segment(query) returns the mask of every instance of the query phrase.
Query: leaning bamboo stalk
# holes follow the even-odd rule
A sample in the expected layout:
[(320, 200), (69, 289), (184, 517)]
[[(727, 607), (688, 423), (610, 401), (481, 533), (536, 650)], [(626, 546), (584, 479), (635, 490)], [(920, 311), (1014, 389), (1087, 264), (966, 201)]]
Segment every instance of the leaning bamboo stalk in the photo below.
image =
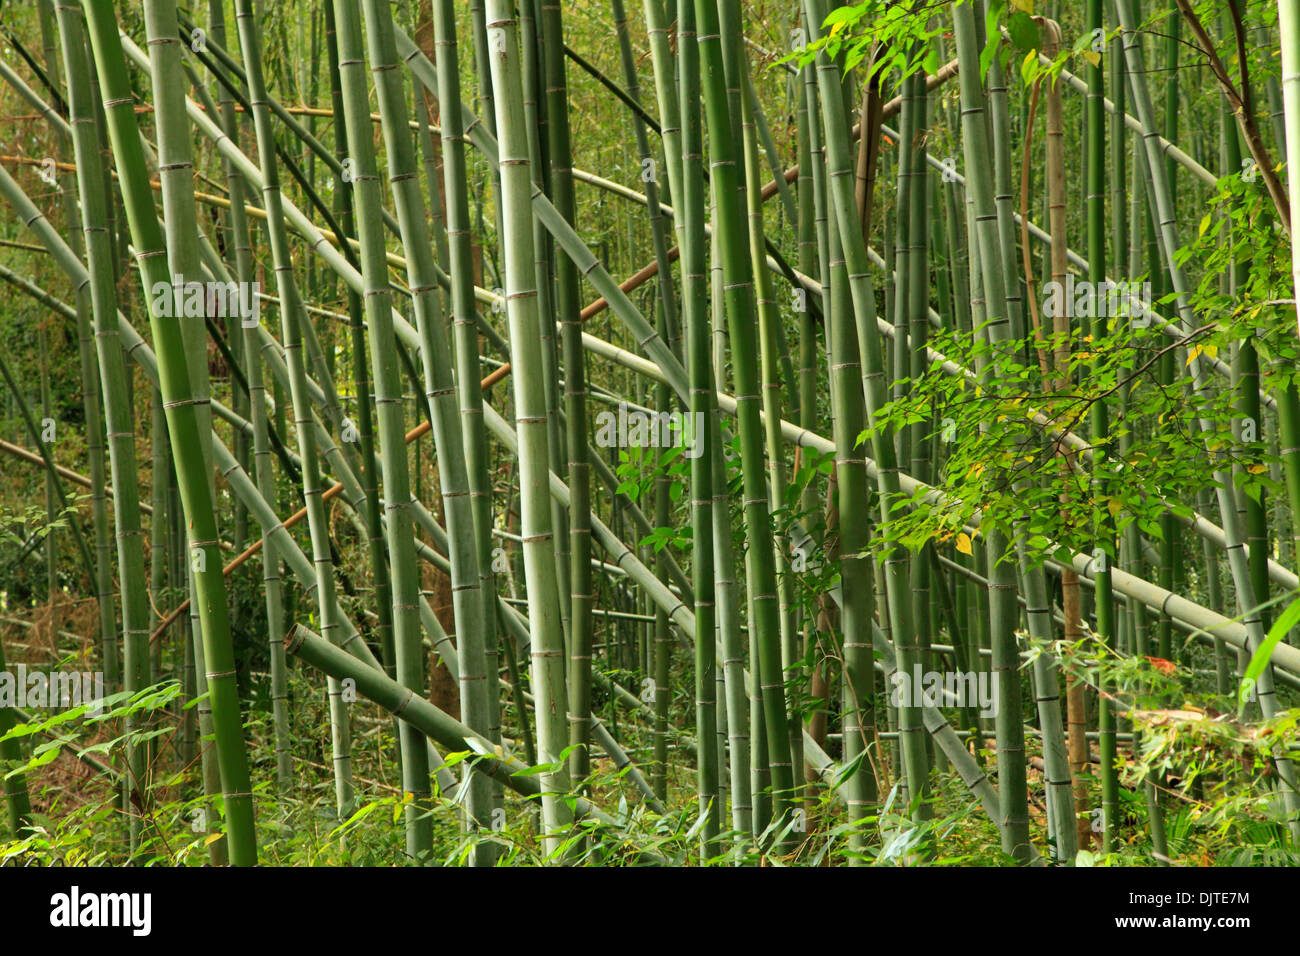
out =
[[(13, 457), (44, 468), (44, 459), (38, 454), (34, 453), (19, 445), (0, 439), (0, 450)], [(55, 471), (60, 477), (82, 487), (93, 490), (96, 486), (95, 479), (91, 476), (83, 475), (55, 462)], [(104, 483), (103, 487), (105, 498), (111, 498), (114, 492), (111, 485)], [(152, 505), (141, 502), (140, 507), (143, 514), (153, 514)]]
[[(476, 768), (526, 797), (544, 794), (544, 784), (535, 776), (519, 772), (529, 769), (515, 758), (502, 758), (489, 741), (443, 712), (427, 700), (387, 677), (380, 671), (366, 667), (302, 625), (296, 625), (285, 638), (286, 651), (336, 678), (352, 678), (356, 683), (357, 692), (410, 723), (424, 736), (451, 751), (476, 753)], [(573, 797), (573, 813), (578, 818), (591, 818), (618, 831), (614, 821), (583, 797)], [(637, 854), (642, 862), (663, 864), (662, 858), (647, 851)]]

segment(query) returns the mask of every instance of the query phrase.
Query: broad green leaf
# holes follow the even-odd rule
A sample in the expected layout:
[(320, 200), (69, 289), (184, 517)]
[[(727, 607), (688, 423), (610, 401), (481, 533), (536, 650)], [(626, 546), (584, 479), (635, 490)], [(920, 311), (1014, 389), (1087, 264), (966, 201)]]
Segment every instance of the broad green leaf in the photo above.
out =
[(1017, 12), (1010, 17), (1007, 28), (1013, 44), (1017, 49), (1033, 51), (1039, 47), (1040, 43), (1039, 29), (1032, 17), (1023, 12)]
[(1242, 680), (1239, 695), (1239, 704), (1244, 707), (1259, 677), (1263, 672), (1269, 661), (1274, 649), (1281, 640), (1300, 620), (1300, 598), (1296, 598), (1282, 613), (1271, 627), (1265, 640), (1253, 654)]

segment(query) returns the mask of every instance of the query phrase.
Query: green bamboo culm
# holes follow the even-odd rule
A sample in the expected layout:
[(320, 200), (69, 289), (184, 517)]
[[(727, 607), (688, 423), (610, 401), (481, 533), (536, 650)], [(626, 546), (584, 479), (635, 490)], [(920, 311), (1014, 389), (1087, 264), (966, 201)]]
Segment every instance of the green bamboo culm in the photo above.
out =
[[(706, 821), (701, 834), (702, 854), (709, 857), (719, 834), (723, 810), (720, 783), (722, 753), (715, 743), (718, 723), (717, 688), (717, 649), (712, 639), (717, 621), (715, 587), (713, 459), (717, 453), (715, 392), (712, 377), (706, 282), (705, 191), (702, 164), (702, 123), (700, 111), (698, 49), (694, 41), (694, 0), (683, 0), (679, 10), (679, 112), (681, 124), (679, 191), (675, 196), (682, 263), (682, 309), (690, 392), (691, 421), (705, 423), (703, 433), (694, 437), (701, 446), (691, 463), (692, 563), (696, 628), (695, 655), (695, 692), (696, 736), (700, 750), (697, 769), (698, 806)], [(654, 4), (652, 26), (657, 34), (665, 19), (657, 7), (657, 0), (647, 0), (647, 7)], [(733, 826), (743, 834), (748, 826), (748, 819), (733, 815)]]
[(729, 333), (736, 395), (743, 482), (747, 579), (751, 610), (751, 643), (760, 653), (751, 670), (760, 692), (772, 793), (773, 821), (784, 845), (790, 842), (789, 818), (794, 782), (788, 733), (784, 680), (781, 663), (780, 628), (775, 559), (763, 453), (763, 433), (759, 415), (760, 386), (755, 332), (757, 324), (747, 240), (747, 228), (740, 201), (737, 138), (732, 136), (718, 6), (709, 0), (697, 0), (695, 7), (701, 81), (709, 141), (711, 180), (724, 277), (724, 310)]
[[(438, 272), (415, 168), (415, 160), (389, 7), (386, 0), (366, 0), (364, 6), (371, 69), (375, 79), (385, 139), (389, 177), (398, 214), (399, 228), (407, 255), (408, 278), (421, 342), (426, 397), (438, 462), (446, 525), (462, 704), (465, 721), (471, 728), (486, 735), (490, 727), (488, 681), (483, 633), (486, 609), (480, 597), (480, 569), (464, 443), (453, 374), (447, 323), (438, 289)], [(468, 768), (467, 811), (472, 831), (491, 828), (491, 793), (488, 779)], [(473, 856), (477, 865), (491, 865), (496, 855), (491, 842), (479, 841)]]
[[(307, 506), (321, 632), (329, 640), (340, 643), (342, 630), (329, 537), (329, 525), (322, 496), (323, 489), (304, 361), (303, 327), (309, 322), (294, 276), (287, 231), (283, 217), (278, 166), (263, 76), (259, 21), (252, 0), (236, 0), (235, 17), (244, 58), (262, 174), (262, 198), (278, 293), (289, 384), (302, 467), (303, 495)], [(355, 789), (352, 778), (350, 717), (339, 681), (330, 677), (327, 682), (330, 716), (336, 811), (340, 820), (347, 820), (356, 809)], [(273, 549), (263, 560), (274, 560), (277, 552)]]
[[(1029, 841), (1024, 737), (1021, 702), (1020, 661), (1015, 632), (1020, 617), (1015, 606), (1015, 568), (1005, 559), (1008, 543), (1004, 532), (995, 530), (988, 533), (985, 549), (989, 566), (991, 614), (990, 623), (993, 672), (997, 680), (998, 705), (996, 719), (1000, 798), (1005, 824), (1002, 833), (1003, 849), (1020, 863), (1028, 862), (1031, 849)], [(977, 228), (972, 239), (972, 273), (976, 257), (988, 314), (984, 337), (1005, 352), (1009, 331), (1001, 247), (997, 233), (994, 190), (987, 164), (989, 140), (982, 102), (974, 5), (968, 0), (959, 0), (952, 8), (959, 67), (964, 158), (973, 215)]]
[[(480, 599), (483, 605), (484, 651), (486, 661), (497, 660), (496, 599), (493, 565), (492, 512), (491, 487), (489, 482), (487, 434), (482, 422), (481, 364), (478, 349), (478, 319), (475, 293), (468, 196), (462, 185), (467, 180), (464, 123), (462, 116), (454, 10), (451, 0), (434, 0), (434, 30), (437, 49), (437, 98), (442, 107), (441, 118), (449, 281), (448, 302), (452, 328), (459, 403), (468, 482), (477, 546)], [(489, 693), (491, 739), (500, 742), (500, 704), (497, 692)], [(486, 672), (494, 675), (499, 669), (491, 665)]]
[[(196, 604), (199, 614), (225, 814), (225, 830), (230, 862), (236, 866), (255, 865), (258, 859), (251, 786), (236, 680), (225, 584), (221, 566), (217, 522), (207, 469), (201, 456), (188, 455), (176, 459), (180, 499), (191, 538), (189, 543)], [(153, 201), (114, 11), (109, 0), (82, 0), (120, 188), (143, 285), (147, 289), (172, 287)], [(196, 397), (192, 388), (180, 320), (160, 313), (156, 298), (150, 297), (149, 314), (172, 447), (199, 448), (204, 447)], [(166, 121), (186, 126), (183, 113), (166, 117)]]
[[(107, 205), (97, 167), (99, 146), (95, 128), (92, 90), (86, 53), (84, 21), (78, 9), (62, 3), (58, 8), (84, 232), (96, 344), (114, 492), (113, 499), (122, 613), (124, 691), (138, 692), (148, 685), (148, 655), (149, 613), (144, 572), (143, 542), (132, 414), (126, 391), (127, 372), (117, 329), (117, 306), (110, 236), (107, 231)], [(128, 747), (125, 781), (131, 802), (142, 805), (146, 791), (146, 753), (141, 747)], [(130, 828), (133, 850), (139, 839), (140, 817), (132, 814)], [(136, 728), (134, 719), (125, 725), (128, 735)]]
[[(175, 0), (148, 0), (143, 9), (148, 51), (146, 67), (155, 101), (158, 176), (162, 201), (167, 267), (174, 285), (198, 280), (201, 267), (197, 206), (194, 199), (193, 150), (186, 114), (185, 88), (174, 81), (182, 69), (181, 43), (176, 30), (177, 17)], [(207, 303), (203, 322), (179, 322), (179, 328), (198, 428), (198, 445), (215, 520), (217, 504), (213, 464), (209, 370), (207, 360)], [(200, 732), (207, 739), (215, 726), (206, 678), (213, 665), (207, 659), (200, 609), (192, 602), (190, 617), (195, 662)], [(217, 753), (207, 746), (200, 752), (209, 825), (216, 825), (216, 794), (224, 787)], [(215, 841), (208, 849), (213, 865), (225, 863), (226, 845)], [(212, 556), (220, 564), (219, 553), (209, 554), (203, 545), (202, 558), (192, 563), (189, 573), (193, 578)], [(191, 592), (198, 586), (191, 581)], [(220, 547), (214, 536), (213, 546)]]
[[(1278, 0), (1278, 19), (1281, 60), (1281, 86), (1284, 105), (1285, 153), (1287, 157), (1300, 156), (1300, 0)], [(1300, 175), (1293, 169), (1287, 168), (1287, 189), (1292, 223), (1300, 222)], [(1293, 241), (1291, 247), (1292, 277), (1296, 295), (1297, 323), (1300, 330), (1300, 244)]]
[[(1103, 62), (1099, 55), (1095, 63), (1090, 62), (1085, 71), (1088, 88), (1085, 106), (1085, 130), (1088, 161), (1085, 193), (1089, 279), (1098, 289), (1105, 277), (1106, 251), (1105, 206), (1106, 151)], [(1119, 787), (1116, 763), (1115, 712), (1105, 684), (1098, 687), (1098, 718), (1101, 788), (1101, 849), (1104, 854), (1114, 851), (1119, 810)], [(1099, 509), (1098, 514), (1097, 540), (1095, 554), (1097, 564), (1094, 572), (1097, 636), (1112, 651), (1116, 647), (1114, 595), (1112, 589), (1110, 567), (1117, 557), (1115, 533), (1107, 509)], [(1091, 419), (1092, 438), (1095, 444), (1102, 444), (1109, 436), (1109, 410), (1105, 400), (1093, 404)], [(1086, 28), (1095, 37), (1103, 27), (1102, 0), (1088, 0), (1085, 13)], [(1094, 495), (1106, 495), (1108, 489), (1103, 485), (1096, 485)], [(1093, 330), (1094, 338), (1106, 330), (1099, 327)]]
[[(877, 470), (881, 532), (887, 534), (892, 503), (899, 491), (897, 460), (893, 436), (874, 424), (885, 403), (884, 349), (876, 322), (876, 310), (860, 216), (857, 210), (844, 97), (837, 66), (823, 51), (819, 53), (816, 67), (828, 171), (829, 205), (846, 264), (859, 351), (866, 420), (872, 428), (871, 447)], [(911, 611), (912, 601), (901, 547), (885, 547), (883, 561), (889, 623), (899, 671), (908, 675), (919, 662)], [(932, 811), (926, 798), (929, 756), (918, 702), (906, 701), (899, 709), (899, 732), (909, 800), (915, 819), (926, 819)], [(804, 0), (810, 39), (818, 39), (826, 5), (815, 0)]]
[[(333, 5), (336, 26), (348, 152), (345, 166), (355, 202), (366, 315), (379, 428), (382, 479), (391, 577), (396, 674), (399, 684), (422, 691), (426, 683), (419, 615), (419, 585), (412, 528), (410, 474), (406, 453), (403, 404), (384, 241), (378, 177), (369, 106), (359, 10), (346, 0), (336, 0)], [(430, 795), (428, 754), (421, 734), (405, 722), (399, 724), (403, 790), (406, 797), (406, 850), (416, 862), (428, 863), (432, 847), (432, 828), (428, 810)]]
[(549, 454), (541, 327), (534, 268), (529, 149), (524, 118), (518, 24), (507, 0), (488, 0), (485, 18), (496, 123), (499, 139), (500, 205), (505, 231), (503, 235), (506, 311), (508, 319), (516, 425), (519, 439), (519, 477), (521, 489), (521, 521), (531, 643), (531, 675), (536, 704), (538, 760), (551, 768), (541, 775), (543, 839), (548, 855), (557, 852), (573, 817), (564, 797), (570, 789), (568, 770), (561, 755), (568, 742), (564, 640), (560, 621), (549, 495)]
[[(17, 838), (30, 821), (32, 809), (25, 775), (13, 772), (14, 766), (23, 763), (22, 749), (18, 738), (0, 739), (0, 790), (5, 800), (7, 821), (10, 832)], [(12, 708), (0, 706), (0, 738), (5, 738), (18, 720)], [(3, 645), (0, 640), (0, 674), (7, 671)]]
[[(572, 497), (569, 515), (569, 572), (571, 595), (568, 692), (570, 705), (570, 770), (575, 782), (584, 779), (590, 771), (591, 678), (593, 633), (593, 587), (590, 515), (592, 504), (588, 450), (587, 374), (581, 335), (582, 329), (579, 277), (572, 259), (554, 251), (556, 308), (560, 331), (565, 384), (564, 395), (565, 441), (568, 471), (566, 477)], [(551, 197), (558, 211), (570, 225), (577, 225), (570, 136), (568, 88), (561, 4), (556, 0), (542, 0), (540, 7), (547, 139)]]

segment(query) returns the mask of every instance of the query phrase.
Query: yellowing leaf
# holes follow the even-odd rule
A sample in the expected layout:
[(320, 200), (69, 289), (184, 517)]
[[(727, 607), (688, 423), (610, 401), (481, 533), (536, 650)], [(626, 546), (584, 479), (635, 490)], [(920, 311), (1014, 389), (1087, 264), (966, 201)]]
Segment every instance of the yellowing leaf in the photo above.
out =
[(1122, 509), (1122, 502), (1116, 498), (1110, 498), (1107, 502), (1107, 507), (1112, 517), (1117, 516)]
[(1012, 0), (1011, 4), (1014, 9), (1029, 14), (1033, 15), (1033, 0)]
[(1267, 465), (1262, 463), (1257, 463), (1248, 466), (1247, 471), (1252, 474), (1258, 475), (1267, 472)]
[(1094, 67), (1099, 67), (1101, 60), (1101, 56), (1098, 52), (1091, 50), (1084, 50), (1083, 53), (1084, 58)]
[(972, 555), (972, 546), (970, 537), (962, 531), (956, 535), (956, 547), (959, 552), (968, 555)]
[(204, 842), (204, 846), (207, 846), (223, 838), (225, 834), (222, 832), (216, 832), (208, 835)]

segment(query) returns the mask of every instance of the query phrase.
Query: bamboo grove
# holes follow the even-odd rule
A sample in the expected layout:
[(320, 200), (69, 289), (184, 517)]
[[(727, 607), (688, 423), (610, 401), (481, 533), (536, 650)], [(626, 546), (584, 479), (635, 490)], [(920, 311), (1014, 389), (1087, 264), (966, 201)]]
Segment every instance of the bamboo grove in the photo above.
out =
[(1300, 861), (1300, 392), (1293, 220), (1300, 205), (1300, 2), (1116, 0), (761, 0), (330, 0), (326, 2), (9, 0), (0, 5), (0, 374), (0, 772), (6, 809), (0, 861), (129, 864), (1187, 865)]

